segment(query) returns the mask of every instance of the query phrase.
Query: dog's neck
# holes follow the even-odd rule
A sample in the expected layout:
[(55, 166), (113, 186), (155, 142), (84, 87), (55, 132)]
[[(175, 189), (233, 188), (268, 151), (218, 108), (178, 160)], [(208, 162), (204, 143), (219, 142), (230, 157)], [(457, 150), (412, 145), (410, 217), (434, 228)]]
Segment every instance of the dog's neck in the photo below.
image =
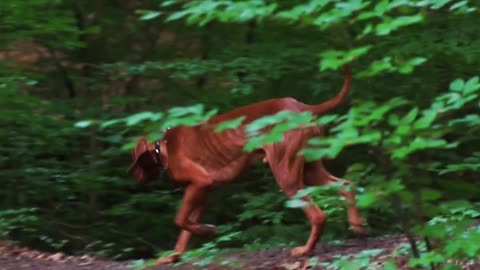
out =
[(166, 140), (159, 140), (154, 143), (154, 147), (153, 152), (155, 158), (155, 162), (162, 172), (167, 170), (168, 168), (168, 158)]

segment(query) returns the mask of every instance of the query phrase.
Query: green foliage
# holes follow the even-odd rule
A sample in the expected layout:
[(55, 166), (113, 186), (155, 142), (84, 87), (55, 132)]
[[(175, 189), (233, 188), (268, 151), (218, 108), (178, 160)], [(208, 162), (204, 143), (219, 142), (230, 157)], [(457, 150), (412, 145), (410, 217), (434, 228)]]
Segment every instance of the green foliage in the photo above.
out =
[[(437, 216), (420, 230), (422, 234), (434, 240), (449, 239), (443, 249), (439, 248), (425, 253), (411, 261), (412, 266), (427, 266), (444, 262), (452, 258), (463, 260), (473, 259), (480, 253), (480, 245), (470, 239), (476, 239), (476, 228), (465, 233), (466, 227), (458, 224), (472, 225), (468, 221), (478, 216), (478, 212), (472, 209), (468, 202), (458, 208), (453, 205), (434, 207), (431, 203), (445, 197), (444, 192), (425, 187), (419, 189), (420, 183), (411, 183), (416, 170), (431, 170), (443, 166), (450, 168), (440, 172), (439, 174), (475, 168), (467, 163), (460, 166), (444, 164), (427, 153), (434, 150), (448, 152), (461, 143), (463, 137), (458, 137), (456, 142), (447, 142), (444, 138), (471, 124), (470, 121), (461, 121), (466, 115), (455, 112), (467, 106), (476, 107), (475, 101), (478, 94), (477, 76), (465, 82), (459, 79), (452, 82), (449, 93), (439, 95), (428, 108), (421, 110), (416, 107), (403, 114), (394, 113), (408, 103), (401, 99), (393, 99), (383, 105), (364, 103), (354, 106), (344, 118), (338, 118), (332, 136), (326, 138), (312, 139), (312, 144), (323, 147), (319, 149), (308, 149), (304, 151), (306, 158), (312, 160), (324, 157), (336, 157), (347, 146), (358, 144), (368, 144), (378, 156), (380, 165), (393, 179), (384, 179), (376, 183), (372, 181), (365, 192), (357, 196), (358, 206), (362, 208), (372, 208), (380, 202), (389, 202), (393, 195), (400, 194), (403, 199), (402, 206), (412, 209), (421, 207), (419, 202), (429, 208), (429, 212), (438, 215), (444, 210), (448, 210), (448, 217)], [(313, 187), (298, 193), (299, 197), (320, 190), (324, 187)], [(449, 227), (439, 227), (437, 222), (441, 220)], [(420, 157), (429, 157), (429, 160), (419, 160)], [(320, 200), (319, 205), (323, 206), (328, 204)], [(444, 233), (451, 231), (451, 235)], [(456, 95), (459, 91), (463, 94)]]
[(480, 252), (480, 244), (477, 243), (480, 236), (479, 226), (472, 226), (472, 219), (477, 219), (480, 215), (479, 206), (472, 206), (468, 201), (451, 201), (453, 202), (442, 203), (439, 207), (441, 212), (436, 216), (429, 220), (421, 233), (422, 236), (428, 237), (434, 241), (438, 247), (434, 250), (424, 253), (419, 257), (410, 261), (410, 266), (427, 266), (433, 263), (442, 263), (452, 258), (461, 261), (475, 260)]
[(326, 51), (321, 54), (320, 70), (335, 69), (346, 63), (347, 63), (367, 53), (373, 46), (364, 46), (347, 51), (331, 50)]
[[(2, 34), (1, 45), (8, 47), (11, 42), (20, 41), (33, 38), (50, 48), (71, 50), (86, 45), (78, 39), (80, 34), (94, 33), (98, 30), (94, 28), (78, 29), (75, 24), (75, 19), (67, 9), (61, 7), (64, 5), (63, 1), (56, 1), (40, 0), (26, 1), (7, 0), (0, 2), (0, 8), (2, 11)], [(44, 12), (37, 12), (42, 9)]]
[[(246, 125), (245, 130), (251, 139), (245, 144), (244, 149), (247, 151), (251, 151), (258, 148), (263, 145), (270, 144), (284, 140), (283, 139), (283, 135), (286, 131), (301, 127), (306, 127), (313, 117), (310, 112), (296, 113), (289, 111), (282, 111), (274, 115), (262, 117)], [(274, 125), (271, 131), (266, 133), (262, 131), (271, 126)]]
[(356, 254), (340, 255), (336, 256), (332, 262), (328, 263), (318, 263), (318, 265), (322, 266), (329, 270), (346, 269), (350, 270), (371, 269), (376, 269), (376, 265), (372, 264), (372, 257), (375, 257), (385, 251), (381, 249), (371, 249), (369, 250), (364, 250)]
[[(344, 147), (359, 144), (379, 145), (393, 160), (402, 160), (407, 159), (414, 153), (430, 149), (447, 149), (457, 146), (458, 143), (448, 143), (443, 137), (452, 132), (452, 128), (456, 123), (458, 128), (464, 116), (462, 115), (457, 118), (435, 120), (448, 112), (459, 109), (475, 99), (478, 95), (479, 85), (478, 87), (476, 77), (469, 80), (471, 87), (463, 87), (463, 80), (457, 80), (451, 84), (451, 92), (436, 97), (431, 106), (420, 111), (416, 106), (404, 115), (392, 111), (397, 107), (408, 103), (403, 99), (393, 99), (382, 105), (371, 102), (365, 102), (351, 109), (345, 117), (337, 119), (336, 127), (331, 130), (335, 132), (335, 137), (312, 139), (311, 143), (323, 148), (313, 150), (309, 149), (304, 151), (307, 160), (314, 160), (319, 158), (328, 157), (332, 158), (337, 156)], [(464, 88), (462, 92), (461, 96), (456, 93)], [(473, 116), (469, 116), (471, 121)]]
[(23, 208), (21, 209), (16, 209), (4, 210), (0, 211), (0, 237), (7, 237), (13, 234), (18, 233), (32, 234), (36, 232), (32, 225), (38, 220), (35, 214), (36, 209), (32, 208)]
[(193, 263), (194, 265), (203, 266), (213, 263), (221, 265), (227, 265), (231, 267), (238, 268), (242, 269), (242, 264), (238, 262), (232, 262), (226, 258), (220, 257), (221, 249), (217, 248), (219, 244), (226, 243), (230, 242), (236, 235), (240, 234), (240, 232), (235, 232), (220, 236), (215, 240), (202, 245), (202, 247), (189, 251), (185, 253), (185, 260), (190, 261), (194, 261)]
[[(335, 172), (356, 183), (358, 202), (375, 234), (400, 231), (430, 238), (438, 244), (431, 251), (421, 247), (419, 256), (411, 261), (412, 265), (427, 266), (453, 259), (468, 260), (478, 253), (478, 232), (477, 228), (467, 229), (478, 214), (480, 149), (477, 135), (480, 127), (478, 5), (476, 1), (436, 0), (264, 1), (260, 0), (138, 1), (2, 0), (0, 4), (1, 15), (0, 60), (0, 169), (3, 186), (0, 192), (0, 236), (34, 247), (72, 253), (89, 252), (116, 258), (148, 257), (173, 247), (177, 231), (172, 221), (181, 194), (165, 177), (149, 186), (137, 186), (125, 171), (131, 161), (129, 151), (139, 135), (147, 134), (149, 140), (157, 140), (168, 127), (202, 123), (219, 112), (268, 98), (291, 97), (310, 104), (317, 104), (335, 95), (343, 76), (338, 68), (349, 61), (354, 75), (349, 103), (328, 115), (314, 116), (308, 113), (281, 112), (247, 124), (242, 117), (217, 125), (217, 131), (240, 127), (245, 128), (249, 139), (245, 150), (280, 141), (287, 130), (321, 124), (329, 128), (329, 137), (312, 139), (302, 153), (308, 161), (330, 156), (337, 159), (326, 167)], [(305, 238), (297, 231), (308, 231), (303, 214), (295, 208), (305, 206), (301, 196), (310, 195), (329, 215), (329, 222), (340, 226), (328, 226), (324, 239), (337, 239), (348, 236), (345, 230), (345, 202), (337, 196), (339, 186), (306, 188), (288, 202), (279, 190), (267, 168), (254, 166), (253, 170), (239, 178), (239, 183), (212, 196), (205, 219), (219, 224), (223, 235), (232, 235), (229, 239), (206, 244), (203, 238), (194, 238), (189, 259), (201, 257), (210, 260), (224, 247), (262, 248), (301, 242)], [(352, 267), (351, 260), (365, 266), (373, 255), (340, 257), (331, 267)], [(384, 269), (395, 269), (390, 262)], [(148, 263), (138, 260), (138, 267)]]
[(221, 123), (217, 126), (215, 127), (215, 131), (217, 132), (221, 132), (227, 129), (234, 129), (239, 127), (244, 120), (245, 118), (245, 116), (243, 116), (229, 121), (225, 121)]
[(278, 5), (274, 3), (268, 4), (263, 1), (254, 0), (242, 1), (224, 1), (208, 0), (206, 1), (191, 1), (185, 4), (180, 11), (175, 12), (169, 15), (166, 19), (166, 22), (176, 20), (183, 19), (190, 24), (196, 24), (200, 26), (204, 26), (211, 21), (216, 20), (227, 23), (238, 22), (236, 23), (247, 22), (253, 19), (262, 19), (272, 14)]
[(339, 192), (344, 185), (344, 181), (339, 181), (334, 184), (325, 186), (308, 187), (300, 191), (288, 201), (285, 206), (293, 208), (300, 208), (304, 207), (308, 205), (308, 203), (301, 199), (306, 196), (310, 196), (315, 199), (315, 203), (322, 206), (322, 210), (329, 216), (329, 221), (335, 221), (335, 218), (338, 218), (338, 212), (344, 215), (344, 208), (346, 205), (345, 199), (343, 197), (337, 196)]

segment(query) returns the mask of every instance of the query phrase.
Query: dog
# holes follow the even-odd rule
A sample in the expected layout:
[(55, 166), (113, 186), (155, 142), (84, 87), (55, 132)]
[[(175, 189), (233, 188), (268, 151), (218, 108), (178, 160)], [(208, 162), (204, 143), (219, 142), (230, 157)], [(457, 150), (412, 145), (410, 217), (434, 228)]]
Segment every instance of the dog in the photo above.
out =
[[(291, 197), (306, 186), (327, 185), (342, 181), (344, 185), (351, 185), (350, 181), (340, 179), (330, 174), (324, 166), (321, 160), (308, 162), (301, 155), (297, 155), (298, 151), (304, 148), (310, 138), (324, 135), (324, 128), (320, 126), (306, 127), (288, 131), (284, 135), (283, 141), (262, 146), (250, 152), (242, 150), (248, 138), (243, 126), (261, 117), (278, 113), (285, 110), (298, 113), (308, 111), (316, 115), (321, 115), (335, 108), (342, 103), (348, 94), (351, 83), (351, 69), (347, 63), (344, 67), (344, 80), (342, 88), (334, 98), (317, 105), (307, 105), (289, 97), (268, 100), (240, 107), (225, 113), (214, 116), (204, 123), (193, 126), (178, 126), (167, 130), (159, 141), (150, 144), (143, 136), (139, 139), (136, 146), (132, 151), (132, 157), (134, 161), (129, 170), (139, 183), (145, 183), (159, 176), (162, 172), (166, 172), (171, 179), (184, 187), (183, 199), (175, 218), (175, 224), (182, 229), (179, 236), (172, 255), (157, 259), (156, 264), (165, 264), (177, 262), (185, 251), (192, 234), (197, 235), (209, 235), (216, 234), (216, 226), (198, 222), (205, 210), (205, 203), (208, 192), (233, 180), (253, 163), (260, 160), (269, 165), (276, 181), (287, 197)], [(304, 196), (303, 200), (308, 203), (303, 209), (311, 225), (311, 230), (306, 244), (291, 250), (290, 256), (301, 256), (310, 254), (324, 231), (327, 217), (318, 206), (314, 205), (310, 197)], [(360, 235), (365, 233), (363, 218), (359, 214), (355, 201), (355, 192), (350, 188), (342, 188), (340, 194), (346, 198), (348, 220), (354, 232)], [(241, 126), (215, 133), (215, 127), (222, 122), (236, 119), (244, 116)]]

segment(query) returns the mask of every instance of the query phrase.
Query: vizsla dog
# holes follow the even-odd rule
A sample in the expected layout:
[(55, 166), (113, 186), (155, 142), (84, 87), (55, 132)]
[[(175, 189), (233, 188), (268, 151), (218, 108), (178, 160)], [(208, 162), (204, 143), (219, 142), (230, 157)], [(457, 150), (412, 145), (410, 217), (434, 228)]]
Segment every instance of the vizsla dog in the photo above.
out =
[[(174, 221), (182, 230), (177, 241), (174, 254), (157, 260), (157, 264), (177, 262), (185, 251), (192, 234), (199, 235), (208, 235), (217, 233), (214, 225), (198, 223), (205, 209), (205, 200), (210, 190), (233, 180), (252, 163), (259, 160), (268, 163), (278, 184), (287, 197), (291, 197), (307, 185), (328, 185), (341, 180), (327, 171), (321, 161), (306, 162), (303, 156), (296, 154), (305, 146), (310, 138), (323, 135), (325, 129), (320, 126), (300, 128), (286, 132), (283, 141), (263, 146), (250, 152), (242, 150), (247, 138), (243, 126), (263, 116), (272, 115), (285, 110), (296, 112), (309, 111), (317, 115), (323, 114), (338, 106), (346, 98), (351, 82), (351, 72), (349, 66), (344, 65), (345, 75), (343, 86), (335, 98), (318, 105), (308, 105), (291, 98), (272, 99), (238, 108), (211, 118), (206, 122), (195, 126), (179, 126), (167, 130), (162, 139), (154, 143), (148, 143), (144, 137), (140, 138), (137, 145), (132, 151), (134, 162), (129, 170), (140, 183), (155, 179), (162, 171), (166, 171), (171, 179), (185, 187), (183, 200)], [(305, 245), (293, 249), (290, 253), (293, 256), (307, 255), (313, 250), (324, 229), (327, 217), (320, 208), (313, 204), (310, 198), (307, 196), (302, 199), (310, 203), (303, 209), (311, 225), (311, 232)], [(355, 195), (353, 189), (341, 189), (340, 194), (346, 198), (348, 219), (352, 229), (358, 234), (364, 234), (363, 220), (359, 214), (355, 204)], [(221, 122), (241, 117), (245, 117), (240, 127), (219, 132), (213, 130)], [(349, 180), (343, 183), (349, 185)]]

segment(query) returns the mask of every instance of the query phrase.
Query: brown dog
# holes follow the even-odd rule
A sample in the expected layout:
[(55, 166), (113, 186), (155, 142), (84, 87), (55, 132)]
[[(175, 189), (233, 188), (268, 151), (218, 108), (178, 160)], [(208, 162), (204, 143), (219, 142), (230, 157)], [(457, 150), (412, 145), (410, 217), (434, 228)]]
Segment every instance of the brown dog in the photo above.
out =
[[(226, 113), (215, 116), (205, 123), (194, 126), (179, 126), (168, 130), (160, 141), (149, 144), (143, 136), (132, 151), (134, 162), (130, 169), (138, 182), (145, 182), (157, 177), (164, 169), (170, 178), (185, 186), (183, 201), (174, 221), (182, 229), (172, 256), (158, 259), (157, 264), (177, 262), (185, 250), (192, 234), (201, 235), (216, 234), (216, 226), (198, 223), (205, 208), (205, 202), (208, 191), (233, 180), (252, 163), (261, 159), (269, 165), (278, 184), (287, 196), (291, 197), (307, 185), (325, 185), (337, 182), (339, 178), (333, 176), (326, 170), (321, 161), (306, 162), (303, 156), (297, 155), (298, 151), (302, 149), (310, 138), (323, 135), (323, 128), (319, 126), (291, 130), (285, 133), (283, 141), (263, 146), (251, 152), (244, 152), (243, 147), (246, 142), (246, 135), (243, 126), (263, 116), (272, 115), (285, 110), (296, 112), (309, 111), (317, 115), (325, 113), (339, 105), (346, 98), (351, 82), (351, 72), (349, 66), (345, 65), (345, 76), (342, 88), (335, 98), (318, 105), (307, 105), (292, 98), (272, 99), (238, 108)], [(290, 255), (297, 256), (305, 255), (311, 252), (324, 229), (327, 217), (316, 205), (310, 204), (303, 209), (311, 225), (310, 235), (305, 245), (293, 249)], [(348, 202), (348, 220), (353, 230), (358, 234), (364, 234), (363, 221), (355, 205), (355, 193), (345, 189), (340, 192)], [(235, 129), (228, 129), (219, 133), (214, 131), (215, 126), (222, 122), (235, 119), (241, 116), (245, 117), (241, 126)], [(310, 197), (306, 196), (304, 200), (311, 203)], [(345, 181), (347, 185), (351, 182)]]

